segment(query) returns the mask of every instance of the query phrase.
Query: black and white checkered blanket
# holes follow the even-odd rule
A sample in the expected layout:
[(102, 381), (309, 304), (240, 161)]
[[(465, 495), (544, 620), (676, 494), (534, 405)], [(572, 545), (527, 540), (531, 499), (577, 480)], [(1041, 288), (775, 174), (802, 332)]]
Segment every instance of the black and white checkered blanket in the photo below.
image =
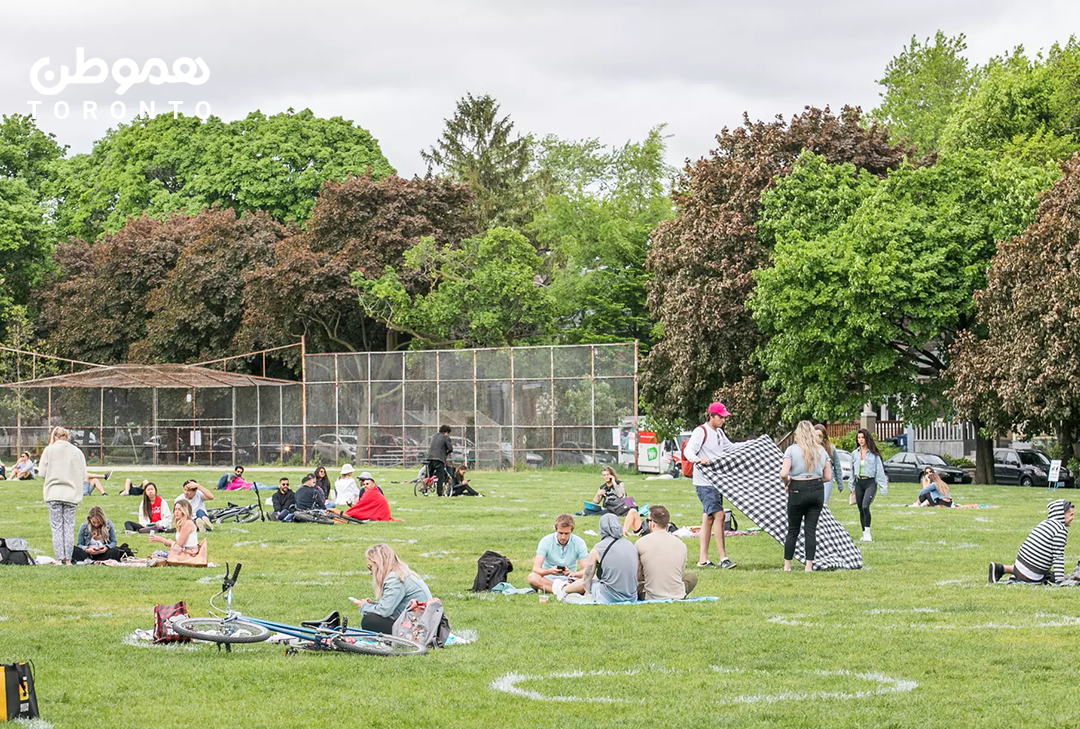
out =
[[(786, 491), (779, 477), (784, 456), (769, 437), (762, 436), (756, 439), (735, 444), (735, 449), (706, 466), (698, 466), (705, 476), (731, 504), (782, 545), (786, 536), (788, 524), (786, 511), (787, 499)], [(822, 511), (817, 527), (817, 551), (814, 562), (814, 570), (859, 569), (863, 566), (861, 553), (848, 533), (837, 521), (826, 506)], [(801, 562), (805, 557), (805, 533), (800, 531), (795, 557)]]

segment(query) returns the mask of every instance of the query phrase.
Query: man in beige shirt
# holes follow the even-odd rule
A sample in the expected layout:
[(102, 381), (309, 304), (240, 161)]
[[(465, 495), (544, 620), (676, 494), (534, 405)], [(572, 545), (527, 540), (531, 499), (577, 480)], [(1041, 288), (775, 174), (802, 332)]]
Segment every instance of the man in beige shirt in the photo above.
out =
[(693, 571), (685, 571), (687, 547), (680, 539), (669, 532), (670, 515), (667, 509), (659, 505), (652, 505), (646, 522), (650, 528), (650, 533), (638, 540), (636, 546), (639, 556), (638, 585), (638, 599), (684, 599), (696, 587), (697, 577)]

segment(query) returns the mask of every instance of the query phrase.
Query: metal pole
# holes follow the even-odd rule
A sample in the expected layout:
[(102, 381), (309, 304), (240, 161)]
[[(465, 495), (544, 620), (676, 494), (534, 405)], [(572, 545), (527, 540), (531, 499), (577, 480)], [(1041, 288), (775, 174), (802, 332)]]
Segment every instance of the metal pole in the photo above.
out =
[(593, 463), (596, 464), (596, 427), (595, 404), (595, 391), (596, 387), (595, 370), (595, 355), (596, 351), (595, 347), (590, 346), (590, 388), (591, 402), (590, 406), (591, 414), (591, 440)]
[(232, 452), (231, 456), (233, 469), (235, 469), (236, 463), (236, 388), (232, 386), (231, 391), (231, 448)]
[(510, 363), (510, 395), (511, 415), (510, 419), (511, 435), (511, 459), (513, 463), (517, 464), (516, 452), (517, 448), (516, 437), (516, 430), (515, 391), (514, 380), (515, 376), (514, 369), (514, 349), (509, 347)]
[(405, 424), (405, 416), (406, 412), (405, 401), (405, 368), (404, 353), (400, 353), (401, 359), (401, 392), (400, 396), (401, 402), (401, 442), (403, 446), (402, 450), (403, 452), (402, 458), (404, 463)]
[(549, 405), (550, 421), (550, 444), (552, 463), (554, 466), (555, 456), (555, 416), (556, 406), (554, 386), (554, 360), (553, 358), (554, 346), (549, 349), (549, 385), (550, 401)]
[(164, 442), (157, 439), (158, 433), (158, 388), (154, 387), (152, 390), (152, 435), (151, 442), (155, 445), (151, 448), (153, 464), (158, 466), (158, 443)]
[[(474, 464), (479, 457), (479, 446), (480, 440), (478, 430), (479, 425), (478, 416), (477, 370), (477, 354), (475, 348), (472, 353), (473, 365), (473, 424), (474, 446)], [(498, 455), (499, 461), (498, 468), (501, 468), (501, 447), (498, 447)]]
[[(262, 454), (261, 450), (262, 446), (261, 439), (262, 428), (261, 411), (261, 399), (260, 388), (257, 384), (255, 387), (256, 397), (256, 460), (262, 461)], [(280, 460), (280, 447), (279, 449), (279, 462)]]
[(639, 431), (638, 418), (638, 364), (639, 340), (635, 340), (634, 345), (633, 406), (633, 425), (634, 431), (631, 441), (634, 445), (633, 450), (634, 467), (637, 471), (638, 461), (638, 435)]
[(307, 389), (306, 366), (306, 349), (305, 336), (301, 334), (301, 352), (302, 416), (302, 464), (306, 467), (308, 458), (307, 445)]
[(103, 465), (104, 459), (104, 441), (103, 434), (104, 412), (104, 387), (99, 388), (99, 433), (99, 465)]
[(340, 424), (339, 401), (339, 380), (338, 359), (338, 355), (333, 355), (334, 367), (334, 381), (335, 387), (334, 394), (335, 404), (334, 402), (335, 416), (335, 428), (334, 426), (335, 438), (339, 433)]

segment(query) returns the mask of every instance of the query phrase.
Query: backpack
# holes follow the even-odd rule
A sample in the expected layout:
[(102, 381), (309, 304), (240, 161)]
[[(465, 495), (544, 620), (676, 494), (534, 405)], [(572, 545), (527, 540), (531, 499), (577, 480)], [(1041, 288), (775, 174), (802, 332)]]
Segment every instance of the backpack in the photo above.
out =
[[(689, 441), (689, 438), (683, 442), (680, 450), (680, 454), (682, 475), (688, 478), (692, 478), (693, 472), (694, 464), (688, 461), (686, 457), (685, 450), (686, 446)], [(704, 436), (707, 438), (707, 431)], [(704, 426), (700, 426), (704, 431)]]
[(170, 624), (170, 619), (179, 616), (188, 616), (185, 600), (173, 605), (157, 604), (154, 609), (154, 643), (190, 642), (191, 639), (180, 635), (173, 630)]
[(480, 592), (491, 591), (494, 586), (505, 581), (508, 574), (514, 570), (511, 561), (506, 557), (493, 551), (488, 550), (477, 560), (478, 568), (472, 589), (473, 592)]
[(738, 524), (732, 511), (725, 509), (724, 512), (724, 527), (725, 531), (738, 531)]
[(39, 712), (35, 689), (32, 663), (26, 662), (9, 663), (0, 665), (0, 722), (22, 719), (39, 719)]
[(34, 565), (35, 561), (29, 552), (27, 540), (22, 538), (0, 538), (0, 564), (11, 565)]
[(401, 614), (394, 623), (392, 634), (397, 637), (414, 641), (426, 649), (443, 647), (450, 634), (450, 627), (441, 600), (434, 598), (424, 603), (413, 601)]

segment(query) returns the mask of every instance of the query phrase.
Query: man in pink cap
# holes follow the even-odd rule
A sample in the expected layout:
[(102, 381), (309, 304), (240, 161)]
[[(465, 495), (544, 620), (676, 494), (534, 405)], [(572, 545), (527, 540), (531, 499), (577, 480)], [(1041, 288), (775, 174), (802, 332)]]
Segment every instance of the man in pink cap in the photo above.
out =
[[(693, 483), (703, 507), (702, 527), (699, 537), (699, 567), (717, 567), (730, 570), (736, 566), (726, 555), (724, 532), (724, 516), (723, 497), (717, 488), (710, 484), (702, 472), (701, 465), (707, 464), (716, 459), (732, 448), (732, 443), (722, 431), (722, 426), (730, 414), (722, 402), (713, 402), (708, 408), (705, 423), (694, 430), (683, 451), (685, 458), (694, 464)], [(720, 562), (714, 565), (709, 559), (710, 536), (715, 536)]]

